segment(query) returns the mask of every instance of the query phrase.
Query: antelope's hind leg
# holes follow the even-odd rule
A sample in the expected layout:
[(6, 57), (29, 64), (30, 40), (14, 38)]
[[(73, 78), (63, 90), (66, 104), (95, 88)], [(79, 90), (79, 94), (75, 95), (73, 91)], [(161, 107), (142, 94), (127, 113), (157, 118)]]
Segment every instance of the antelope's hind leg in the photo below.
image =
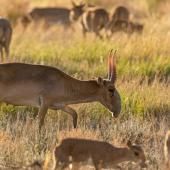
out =
[(78, 116), (76, 111), (70, 107), (68, 106), (63, 107), (61, 110), (64, 110), (62, 111), (66, 112), (72, 116), (73, 120), (73, 125), (75, 129), (77, 126), (77, 120)]
[(69, 106), (65, 106), (61, 108), (59, 108), (55, 106), (51, 106), (50, 109), (56, 110), (60, 109), (65, 112), (72, 116), (73, 120), (73, 125), (75, 129), (77, 126), (77, 120), (78, 116), (76, 111), (70, 107)]

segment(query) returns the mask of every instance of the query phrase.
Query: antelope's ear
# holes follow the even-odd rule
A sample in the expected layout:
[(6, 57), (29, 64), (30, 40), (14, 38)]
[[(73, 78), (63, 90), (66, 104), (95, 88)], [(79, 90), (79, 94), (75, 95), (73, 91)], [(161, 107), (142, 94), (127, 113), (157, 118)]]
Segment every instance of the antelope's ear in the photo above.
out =
[(97, 82), (100, 86), (103, 86), (104, 84), (104, 80), (100, 77), (98, 77)]
[(131, 141), (129, 139), (127, 142), (127, 146), (130, 148), (132, 145)]
[(77, 6), (75, 2), (73, 1), (71, 1), (73, 7), (76, 7)]
[(114, 84), (116, 80), (116, 76), (117, 78), (116, 73), (116, 61), (115, 63), (116, 50), (113, 55), (113, 50), (110, 50), (110, 52), (108, 58), (108, 79)]

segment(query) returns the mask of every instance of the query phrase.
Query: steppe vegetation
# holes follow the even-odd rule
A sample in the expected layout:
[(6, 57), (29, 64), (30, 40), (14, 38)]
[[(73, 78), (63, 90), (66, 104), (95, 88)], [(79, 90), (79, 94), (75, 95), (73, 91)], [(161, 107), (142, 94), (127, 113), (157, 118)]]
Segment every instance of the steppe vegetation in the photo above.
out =
[[(114, 143), (123, 144), (129, 139), (138, 144), (143, 145), (147, 158), (148, 170), (163, 169), (164, 165), (163, 148), (164, 139), (166, 131), (170, 128), (170, 50), (169, 46), (170, 42), (170, 2), (167, 0), (131, 0), (125, 1), (95, 0), (89, 2), (104, 7), (110, 11), (118, 4), (126, 4), (133, 15), (133, 19), (144, 24), (144, 32), (140, 35), (135, 33), (130, 36), (122, 32), (114, 34), (111, 39), (107, 39), (101, 40), (90, 33), (84, 40), (81, 30), (80, 23), (75, 23), (75, 33), (71, 29), (65, 30), (59, 26), (54, 26), (46, 30), (40, 26), (31, 25), (24, 30), (18, 19), (30, 9), (36, 6), (52, 6), (56, 5), (69, 7), (71, 4), (69, 0), (64, 1), (60, 0), (55, 1), (43, 0), (30, 1), (26, 0), (22, 1), (18, 0), (13, 1), (9, 0), (0, 0), (0, 15), (8, 17), (11, 21), (13, 25), (13, 37), (11, 45), (11, 62), (22, 62), (49, 65), (54, 66), (75, 77), (81, 79), (91, 79), (100, 76), (107, 77), (107, 56), (110, 49), (118, 50), (116, 58), (118, 72), (116, 86), (120, 92), (122, 100), (122, 110), (119, 118), (115, 119), (111, 117), (111, 115), (104, 107), (97, 103), (82, 104), (73, 106), (77, 111), (79, 116), (77, 129), (72, 129), (72, 120), (68, 115), (60, 111), (49, 111), (45, 121), (45, 126), (40, 136), (37, 130), (37, 121), (33, 119), (36, 109), (28, 107), (16, 107), (2, 103), (0, 106), (0, 165), (14, 166), (30, 164), (35, 160), (40, 160), (51, 159), (51, 153), (56, 143), (67, 137), (80, 137), (93, 139), (97, 139)], [(124, 168), (137, 169), (136, 165), (129, 165)], [(48, 161), (47, 170), (51, 167), (51, 161)]]

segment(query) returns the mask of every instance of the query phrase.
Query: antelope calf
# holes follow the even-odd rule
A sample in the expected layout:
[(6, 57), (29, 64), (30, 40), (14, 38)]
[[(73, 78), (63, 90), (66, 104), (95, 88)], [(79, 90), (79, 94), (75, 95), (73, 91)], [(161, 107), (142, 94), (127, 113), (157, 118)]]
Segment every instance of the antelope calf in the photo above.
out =
[(109, 24), (109, 15), (107, 11), (105, 9), (101, 8), (93, 7), (89, 7), (87, 11), (83, 13), (81, 21), (81, 23), (83, 31), (83, 35), (85, 36), (87, 32), (94, 32), (98, 37), (102, 38), (101, 33), (100, 35), (100, 31), (104, 28), (105, 30), (107, 27), (108, 22)]
[(105, 142), (91, 140), (81, 139), (71, 138), (67, 138), (62, 141), (60, 145), (55, 148), (54, 153), (54, 158), (55, 162), (53, 170), (56, 170), (59, 166), (63, 169), (67, 168), (71, 163), (72, 165), (72, 169), (77, 170), (80, 168), (80, 163), (82, 163), (89, 164), (88, 160), (91, 160), (96, 170), (99, 170), (107, 168), (112, 168), (117, 167), (118, 164), (127, 161), (138, 162), (142, 168), (146, 167), (145, 160), (145, 155), (143, 150), (140, 146), (136, 145), (132, 145), (130, 141), (128, 141), (127, 146), (123, 147), (117, 147)]
[[(72, 3), (73, 7), (71, 9), (63, 7), (41, 7), (34, 8), (26, 15), (21, 18), (21, 21), (24, 27), (26, 27), (29, 23), (33, 21), (35, 23), (41, 22), (43, 21), (47, 26), (50, 25), (58, 24), (62, 25), (66, 28), (67, 28), (71, 25), (72, 21), (78, 19), (82, 14), (83, 13), (85, 4), (76, 5), (73, 1)], [(74, 13), (74, 18), (71, 17), (72, 13)]]
[(169, 130), (166, 134), (165, 139), (164, 148), (164, 152), (165, 162), (167, 170), (169, 170), (170, 168), (170, 132)]
[(9, 58), (10, 46), (12, 35), (12, 27), (9, 21), (10, 20), (8, 20), (5, 18), (0, 17), (0, 52), (2, 62), (3, 60), (3, 50), (5, 50), (6, 55), (6, 59), (8, 59)]
[(39, 118), (39, 126), (40, 130), (44, 123), (44, 119), (48, 109), (58, 110), (59, 109), (64, 111), (71, 115), (73, 119), (73, 124), (76, 129), (77, 123), (77, 112), (68, 105), (72, 104), (90, 102), (98, 101), (102, 104), (112, 112), (113, 116), (117, 117), (121, 110), (121, 101), (120, 96), (115, 86), (116, 76), (116, 66), (114, 60), (114, 55), (110, 51), (108, 62), (109, 71), (108, 72), (108, 79), (103, 79), (99, 77), (97, 80), (88, 80), (84, 81), (76, 79), (70, 76), (58, 69), (53, 67), (41, 65), (26, 64), (22, 63), (12, 63), (0, 64), (0, 101), (15, 105), (21, 105), (37, 107), (39, 108), (38, 116)]

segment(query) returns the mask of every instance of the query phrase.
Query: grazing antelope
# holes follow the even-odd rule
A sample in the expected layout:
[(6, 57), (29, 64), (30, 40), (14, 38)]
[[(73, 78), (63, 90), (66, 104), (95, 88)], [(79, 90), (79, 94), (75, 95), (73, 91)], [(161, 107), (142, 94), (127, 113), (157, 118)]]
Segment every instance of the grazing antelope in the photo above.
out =
[(80, 168), (80, 163), (82, 163), (89, 164), (88, 160), (91, 160), (96, 170), (100, 170), (106, 168), (110, 168), (117, 167), (118, 164), (127, 161), (138, 162), (142, 168), (146, 167), (145, 160), (145, 155), (143, 150), (140, 146), (136, 145), (132, 145), (130, 141), (127, 142), (127, 146), (123, 147), (117, 147), (110, 144), (106, 142), (92, 140), (82, 139), (71, 138), (67, 138), (62, 141), (60, 145), (55, 148), (54, 153), (54, 170), (56, 170), (59, 166), (63, 169), (67, 168), (71, 163), (72, 165), (72, 169), (77, 170)]
[(164, 148), (164, 152), (165, 162), (167, 170), (169, 170), (170, 168), (170, 132), (169, 130), (166, 134), (165, 139)]
[(109, 15), (107, 11), (105, 9), (101, 8), (89, 7), (87, 11), (83, 13), (81, 21), (83, 31), (83, 35), (85, 36), (87, 32), (94, 32), (98, 37), (102, 38), (102, 35), (101, 37), (100, 32), (104, 27), (106, 30), (107, 25), (109, 21)]
[(39, 107), (38, 118), (39, 116), (39, 126), (40, 130), (44, 123), (44, 119), (48, 109), (52, 109), (56, 110), (60, 109), (66, 112), (72, 116), (74, 128), (76, 128), (77, 124), (77, 112), (68, 105), (72, 104), (90, 102), (98, 101), (102, 104), (112, 112), (113, 116), (117, 117), (121, 110), (121, 101), (120, 96), (115, 86), (116, 76), (116, 68), (112, 52), (110, 52), (108, 66), (109, 66), (108, 79), (103, 79), (99, 77), (97, 80), (92, 80), (82, 81), (74, 78), (66, 74), (60, 70), (56, 68), (48, 66), (27, 64), (21, 63), (12, 63), (0, 64), (0, 101), (15, 105), (24, 105), (28, 106)]
[(73, 1), (72, 3), (73, 7), (71, 9), (63, 7), (44, 7), (34, 8), (26, 15), (21, 18), (21, 21), (24, 27), (26, 27), (29, 23), (33, 21), (35, 23), (42, 21), (47, 25), (51, 25), (58, 24), (62, 25), (66, 28), (67, 28), (71, 25), (72, 21), (70, 16), (73, 12), (74, 14), (74, 20), (78, 19), (82, 14), (83, 13), (85, 4), (76, 5)]
[(3, 50), (5, 50), (7, 60), (9, 58), (10, 46), (12, 35), (12, 27), (9, 21), (5, 18), (0, 17), (0, 50), (1, 60), (3, 60)]

